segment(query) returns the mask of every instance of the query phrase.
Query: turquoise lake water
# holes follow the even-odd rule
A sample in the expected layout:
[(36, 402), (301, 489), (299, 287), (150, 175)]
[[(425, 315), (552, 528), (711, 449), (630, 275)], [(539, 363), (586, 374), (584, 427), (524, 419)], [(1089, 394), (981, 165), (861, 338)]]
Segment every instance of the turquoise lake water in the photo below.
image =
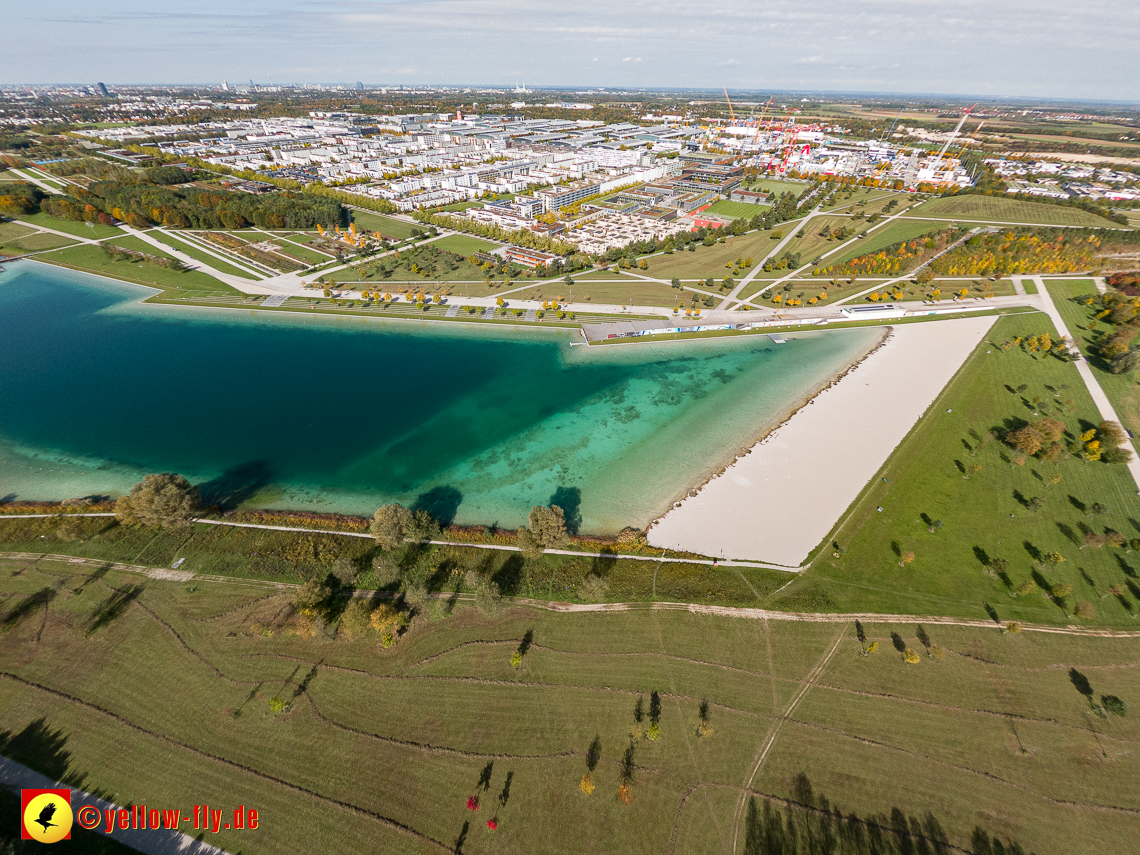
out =
[(206, 498), (223, 504), (368, 514), (387, 501), (418, 504), (459, 523), (518, 526), (532, 505), (558, 501), (579, 519), (582, 532), (612, 532), (630, 524), (641, 528), (877, 343), (881, 330), (857, 329), (799, 334), (776, 346), (766, 336), (608, 347), (570, 346), (576, 332), (308, 316), (253, 309), (230, 310), (141, 305), (148, 291), (127, 284), (23, 261), (0, 273), (0, 497), (49, 500), (124, 492), (147, 471), (178, 471), (200, 485)]

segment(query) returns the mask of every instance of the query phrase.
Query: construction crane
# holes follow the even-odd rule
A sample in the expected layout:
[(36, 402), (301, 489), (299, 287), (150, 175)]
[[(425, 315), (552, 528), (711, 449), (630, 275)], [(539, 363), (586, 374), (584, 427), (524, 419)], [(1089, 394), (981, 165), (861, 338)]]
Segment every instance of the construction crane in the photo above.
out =
[(765, 104), (762, 110), (760, 118), (757, 123), (757, 128), (750, 145), (756, 145), (763, 125), (764, 118), (769, 106), (771, 106), (774, 101), (774, 96), (771, 96)]
[(903, 108), (901, 106), (895, 119), (892, 123), (889, 130), (884, 133), (880, 140), (881, 141), (886, 138), (891, 134), (899, 119), (901, 115)]
[(939, 152), (937, 158), (940, 162), (951, 143), (957, 136), (967, 119), (969, 114), (977, 105), (976, 103), (966, 110), (955, 129)]
[(727, 91), (727, 87), (722, 87), (725, 95), (728, 106), (729, 111), (732, 124), (735, 124), (735, 118), (733, 109)]

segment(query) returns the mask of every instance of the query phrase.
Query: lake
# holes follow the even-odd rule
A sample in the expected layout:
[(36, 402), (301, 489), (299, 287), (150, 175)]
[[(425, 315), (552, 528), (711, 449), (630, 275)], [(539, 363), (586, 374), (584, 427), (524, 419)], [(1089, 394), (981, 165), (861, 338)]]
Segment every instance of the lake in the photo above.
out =
[(206, 499), (223, 505), (366, 514), (387, 501), (427, 507), (446, 521), (516, 527), (534, 504), (561, 503), (584, 532), (612, 533), (627, 525), (641, 528), (879, 342), (882, 330), (867, 328), (795, 334), (779, 346), (764, 335), (584, 348), (576, 331), (292, 314), (259, 309), (216, 309), (143, 304), (150, 291), (128, 284), (32, 262), (16, 262), (0, 275), (0, 333), (5, 368), (0, 373), (0, 498), (47, 500), (122, 493), (149, 471), (178, 471), (200, 485)]

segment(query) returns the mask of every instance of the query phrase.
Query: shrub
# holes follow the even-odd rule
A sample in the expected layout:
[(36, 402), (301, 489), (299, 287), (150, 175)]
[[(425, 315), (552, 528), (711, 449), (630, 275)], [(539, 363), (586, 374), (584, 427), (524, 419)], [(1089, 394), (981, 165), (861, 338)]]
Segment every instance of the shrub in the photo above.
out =
[(918, 664), (921, 660), (919, 656), (911, 648), (907, 648), (904, 654), (904, 660), (909, 664)]
[(326, 604), (332, 593), (329, 585), (323, 580), (316, 578), (312, 578), (303, 583), (295, 592), (293, 598), (293, 607), (302, 614), (313, 614), (322, 606)]
[(268, 706), (270, 711), (277, 714), (286, 712), (290, 709), (290, 704), (282, 698), (275, 697), (268, 700)]
[(1079, 618), (1085, 620), (1089, 620), (1096, 617), (1096, 612), (1094, 606), (1089, 601), (1082, 601), (1077, 603), (1073, 613)]
[(1101, 702), (1104, 709), (1108, 712), (1121, 717), (1127, 716), (1127, 705), (1123, 700), (1114, 695), (1106, 695), (1101, 697)]
[(520, 668), (522, 663), (523, 657), (520, 651), (516, 650), (510, 657), (510, 665), (516, 670)]
[(396, 610), (392, 605), (384, 604), (372, 611), (370, 618), (370, 625), (372, 630), (379, 634), (381, 644), (386, 648), (393, 646), (398, 639), (399, 635), (408, 624), (407, 615)]
[(372, 563), (374, 583), (380, 587), (386, 587), (400, 581), (400, 564), (393, 554), (385, 552), (374, 558)]
[(486, 580), (480, 582), (475, 591), (475, 605), (480, 614), (491, 617), (496, 616), (502, 611), (502, 596), (498, 585), (494, 581)]
[(579, 786), (579, 790), (587, 797), (591, 795), (596, 787), (590, 773), (586, 772), (582, 777)]
[(588, 602), (596, 602), (605, 600), (610, 584), (608, 579), (599, 575), (591, 573), (582, 582), (579, 589), (579, 598)]
[(339, 631), (347, 640), (355, 640), (366, 636), (371, 629), (371, 618), (372, 610), (369, 601), (359, 598), (354, 598), (344, 611), (339, 624)]

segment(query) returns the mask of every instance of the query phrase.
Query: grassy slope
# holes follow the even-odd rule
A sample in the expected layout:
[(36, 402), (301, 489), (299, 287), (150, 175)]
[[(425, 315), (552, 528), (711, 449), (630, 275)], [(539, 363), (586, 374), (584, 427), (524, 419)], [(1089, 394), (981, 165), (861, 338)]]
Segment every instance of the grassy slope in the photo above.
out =
[[(723, 266), (727, 262), (733, 262), (739, 257), (745, 258), (752, 257), (755, 265), (779, 242), (771, 237), (775, 232), (761, 231), (738, 236), (729, 236), (723, 244), (718, 243), (710, 247), (697, 244), (694, 252), (678, 251), (671, 255), (656, 255), (649, 259), (649, 275), (667, 280), (677, 276), (683, 280), (713, 277), (719, 280), (731, 271)], [(781, 225), (785, 235), (791, 230), (796, 232), (801, 227), (797, 221)]]
[[(493, 620), (464, 607), (443, 621), (416, 623), (394, 649), (385, 651), (374, 642), (252, 634), (254, 622), (273, 624), (288, 596), (236, 586), (158, 582), (113, 572), (99, 578), (71, 565), (4, 563), (0, 577), (9, 616), (38, 589), (56, 590), (50, 607), (7, 622), (0, 669), (50, 691), (6, 679), (0, 729), (19, 733), (38, 720), (60, 738), (68, 769), (124, 804), (257, 806), (262, 827), (256, 832), (223, 832), (216, 841), (231, 851), (295, 852), (298, 838), (312, 851), (441, 852), (452, 848), (467, 824), (464, 853), (543, 851), (666, 852), (675, 826), (679, 852), (729, 853), (738, 791), (773, 723), (813, 667), (842, 635), (841, 646), (781, 731), (752, 789), (779, 798), (791, 795), (791, 778), (801, 772), (844, 811), (887, 814), (893, 805), (917, 817), (931, 810), (956, 845), (965, 848), (974, 825), (1019, 838), (1029, 852), (1107, 851), (1140, 833), (1137, 816), (1089, 806), (1140, 807), (1140, 784), (1124, 768), (1140, 730), (1134, 718), (1093, 721), (1065, 671), (1073, 664), (1087, 672), (1096, 691), (1135, 699), (1128, 669), (1140, 650), (1140, 641), (999, 635), (995, 631), (931, 627), (931, 637), (948, 655), (907, 667), (891, 649), (886, 635), (897, 630), (916, 648), (913, 626), (868, 625), (881, 653), (861, 659), (850, 626), (776, 623), (676, 613), (551, 614), (516, 608)], [(635, 743), (632, 805), (614, 798), (636, 701), (661, 692), (661, 739)], [(142, 591), (105, 626), (86, 635), (93, 613), (136, 583)], [(594, 736), (602, 743), (594, 794), (586, 799), (577, 788)], [(528, 630), (534, 638), (521, 670), (511, 669), (508, 658)], [(700, 699), (710, 701), (711, 738), (695, 736)], [(490, 778), (477, 814), (463, 807), (484, 773)], [(267, 707), (273, 696), (294, 701), (290, 713), (275, 716)], [(418, 840), (381, 822), (385, 816), (439, 843)], [(505, 806), (497, 804), (509, 774), (512, 780)], [(500, 823), (494, 836), (482, 826), (493, 815)]]
[[(1131, 575), (1140, 562), (1119, 550), (1078, 549), (1081, 526), (1115, 530), (1130, 538), (1140, 536), (1140, 500), (1126, 468), (1065, 457), (1057, 465), (1030, 460), (1023, 468), (1002, 461), (1008, 449), (993, 440), (972, 455), (973, 431), (982, 436), (1033, 419), (1030, 400), (1038, 395), (1044, 399), (1042, 414), (1063, 420), (1072, 433), (1100, 420), (1073, 366), (1051, 358), (1037, 359), (1015, 348), (1004, 354), (992, 344), (1015, 336), (1054, 331), (1044, 315), (1033, 314), (1002, 318), (926, 416), (891, 458), (883, 471), (854, 505), (835, 538), (847, 553), (836, 559), (826, 546), (802, 581), (785, 592), (786, 602), (847, 610), (899, 611), (984, 617), (986, 602), (996, 608), (999, 618), (1066, 623), (1072, 620), (1040, 592), (1012, 599), (1002, 581), (988, 574), (980, 556), (1008, 560), (1008, 575), (1014, 587), (1031, 578), (1034, 568), (1030, 550), (1061, 553), (1067, 560), (1055, 570), (1040, 571), (1047, 582), (1073, 584), (1067, 611), (1080, 599), (1095, 603), (1098, 623), (1131, 626), (1140, 610), (1140, 589)], [(1129, 597), (1099, 599), (1109, 585), (1130, 583), (1133, 590)], [(1109, 507), (1104, 517), (1086, 518), (1074, 503), (1090, 506), (1097, 501)], [(1045, 507), (1034, 514), (1019, 503), (1014, 494), (1045, 499)], [(916, 560), (904, 569), (898, 566), (897, 550), (916, 553)], [(944, 521), (944, 529), (931, 535), (922, 515)], [(1058, 413), (1055, 403), (1075, 400), (1075, 414)], [(957, 466), (981, 465), (982, 470), (966, 480)], [(1051, 488), (1039, 480), (1056, 471), (1063, 480)], [(1023, 383), (1029, 387), (1024, 396), (1006, 391)], [(1082, 569), (1097, 586), (1094, 590), (1082, 576)]]
[(358, 229), (364, 228), (368, 231), (379, 231), (386, 236), (401, 239), (411, 236), (411, 229), (418, 226), (405, 221), (366, 212), (353, 208), (350, 212), (353, 220), (357, 225)]
[[(231, 293), (237, 292), (206, 274), (196, 271), (179, 272), (148, 263), (109, 259), (98, 246), (85, 245), (68, 248), (43, 255), (40, 259), (58, 262), (95, 273), (103, 274), (154, 287), (160, 287), (173, 291), (185, 291)], [(162, 254), (147, 244), (151, 254)]]
[(707, 207), (702, 213), (708, 213), (739, 218), (750, 219), (758, 214), (762, 214), (769, 210), (771, 206), (724, 200), (720, 200)]
[(122, 235), (122, 230), (112, 226), (106, 226), (98, 223), (92, 224), (55, 218), (43, 212), (18, 218), (41, 226), (81, 237), (97, 239)]
[[(1084, 354), (1098, 381), (1113, 405), (1124, 426), (1133, 432), (1135, 436), (1140, 436), (1140, 394), (1135, 377), (1131, 375), (1113, 374), (1107, 370), (1106, 362), (1096, 355), (1092, 344), (1098, 337), (1088, 330), (1088, 323), (1093, 320), (1095, 309), (1078, 303), (1074, 298), (1096, 294), (1095, 284), (1090, 280), (1045, 280), (1052, 297), (1079, 349)], [(1098, 321), (1099, 333), (1112, 328), (1111, 324)]]
[(908, 212), (908, 216), (954, 218), (966, 221), (980, 221), (1013, 222), (1052, 225), (1068, 225), (1107, 228), (1117, 227), (1111, 221), (1076, 208), (1007, 198), (975, 195), (933, 199)]

